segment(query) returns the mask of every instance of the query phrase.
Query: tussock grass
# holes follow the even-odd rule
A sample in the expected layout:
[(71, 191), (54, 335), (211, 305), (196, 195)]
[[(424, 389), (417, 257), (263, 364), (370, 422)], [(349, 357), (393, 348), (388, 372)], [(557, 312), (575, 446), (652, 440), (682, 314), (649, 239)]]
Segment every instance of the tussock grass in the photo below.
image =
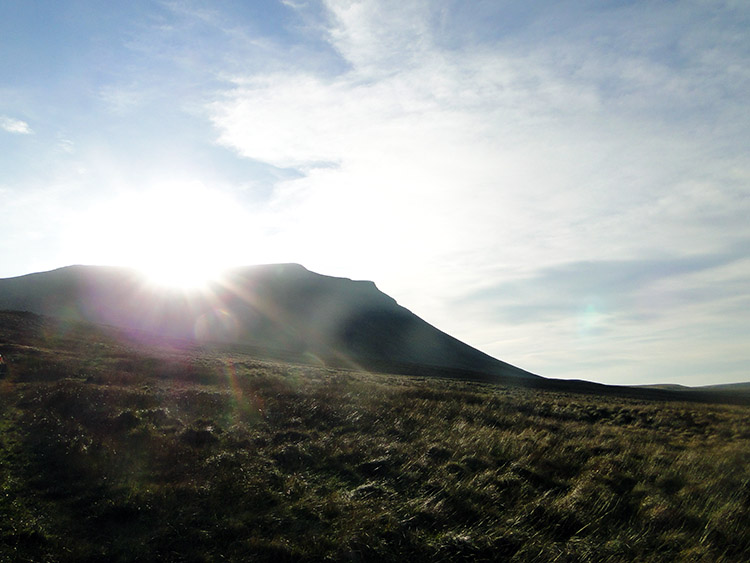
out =
[(0, 335), (3, 356), (12, 359), (11, 372), (0, 388), (0, 560), (17, 561), (403, 561), (747, 561), (750, 553), (750, 433), (747, 407), (646, 401), (512, 388), (452, 380), (380, 375), (264, 361), (237, 352), (138, 344), (107, 333), (74, 326), (61, 335), (43, 324)]

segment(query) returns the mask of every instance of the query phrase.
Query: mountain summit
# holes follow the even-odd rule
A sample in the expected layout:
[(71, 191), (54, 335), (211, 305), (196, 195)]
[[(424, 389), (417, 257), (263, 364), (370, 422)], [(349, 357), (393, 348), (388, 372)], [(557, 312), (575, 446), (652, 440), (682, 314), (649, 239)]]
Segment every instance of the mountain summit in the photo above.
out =
[(377, 289), (375, 283), (320, 275), (297, 264), (277, 264), (234, 269), (205, 289), (186, 292), (150, 286), (141, 274), (130, 269), (96, 266), (74, 266), (14, 278), (0, 279), (0, 309), (25, 311), (53, 317), (111, 325), (133, 331), (165, 337), (251, 346), (327, 364), (409, 373), (431, 373), (452, 372), (474, 377), (513, 376), (529, 378), (537, 376), (487, 355), (435, 328)]

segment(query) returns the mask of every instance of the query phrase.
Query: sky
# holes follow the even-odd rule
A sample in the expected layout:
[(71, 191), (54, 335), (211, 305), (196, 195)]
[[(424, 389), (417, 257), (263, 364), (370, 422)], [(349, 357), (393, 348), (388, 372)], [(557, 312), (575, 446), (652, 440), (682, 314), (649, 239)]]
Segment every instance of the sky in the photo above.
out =
[(120, 264), (182, 277), (243, 265), (294, 261), (322, 274), (369, 280), (429, 323), (498, 358), (543, 376), (618, 384), (672, 383), (694, 385), (750, 381), (750, 23), (750, 3), (743, 0), (659, 2), (645, 1), (271, 0), (191, 2), (60, 0), (0, 1), (0, 279), (75, 264)]

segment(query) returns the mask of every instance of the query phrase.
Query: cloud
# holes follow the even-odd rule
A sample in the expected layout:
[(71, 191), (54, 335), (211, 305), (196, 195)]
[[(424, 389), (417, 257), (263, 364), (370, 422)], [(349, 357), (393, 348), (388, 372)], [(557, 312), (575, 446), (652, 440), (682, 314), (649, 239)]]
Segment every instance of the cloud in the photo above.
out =
[[(549, 320), (593, 304), (601, 311), (639, 321), (644, 321), (654, 316), (672, 315), (679, 306), (711, 302), (715, 303), (744, 295), (744, 282), (750, 282), (750, 272), (735, 273), (734, 277), (724, 278), (718, 272), (738, 264), (744, 269), (750, 246), (747, 240), (724, 252), (706, 254), (640, 259), (573, 262), (537, 269), (529, 274), (480, 289), (464, 297), (465, 303), (480, 302), (494, 318), (503, 318), (516, 325)], [(706, 284), (703, 278), (698, 276), (705, 276), (713, 282)]]
[(24, 134), (33, 134), (33, 131), (27, 123), (21, 120), (16, 119), (4, 116), (0, 116), (0, 128), (9, 133)]
[[(718, 43), (718, 35), (699, 33), (700, 26), (685, 10), (657, 11), (655, 23), (644, 32), (640, 27), (651, 15), (642, 5), (628, 12), (597, 10), (590, 19), (565, 16), (571, 28), (544, 30), (545, 18), (513, 33), (518, 43), (502, 40), (445, 47), (438, 40), (438, 31), (450, 30), (452, 14), (445, 4), (418, 2), (371, 3), (329, 2), (330, 26), (325, 35), (349, 66), (337, 74), (282, 70), (240, 77), (209, 109), (221, 143), (246, 157), (301, 170), (305, 176), (277, 188), (277, 207), (286, 209), (316, 238), (315, 218), (327, 211), (356, 216), (354, 236), (364, 240), (366, 248), (388, 243), (422, 255), (425, 261), (454, 260), (475, 272), (489, 258), (527, 268), (533, 265), (680, 251), (689, 239), (695, 251), (712, 251), (725, 242), (715, 231), (718, 224), (741, 225), (749, 209), (741, 187), (750, 176), (740, 142), (748, 135), (736, 122), (748, 123), (736, 81), (742, 74), (735, 64), (724, 70), (708, 49), (726, 53), (727, 60), (738, 60), (742, 53)], [(669, 17), (685, 22), (685, 43), (666, 55), (659, 54), (677, 38)], [(315, 243), (325, 249), (332, 241), (322, 234)], [(386, 237), (377, 223), (389, 224)]]

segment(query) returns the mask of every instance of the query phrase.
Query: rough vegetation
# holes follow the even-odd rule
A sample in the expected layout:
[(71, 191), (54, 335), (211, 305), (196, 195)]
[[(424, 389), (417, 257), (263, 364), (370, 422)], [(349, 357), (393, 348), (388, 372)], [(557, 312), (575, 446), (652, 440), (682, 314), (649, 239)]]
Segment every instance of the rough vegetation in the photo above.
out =
[(392, 376), (266, 361), (235, 351), (136, 341), (119, 333), (85, 325), (61, 324), (30, 315), (1, 313), (0, 350), (11, 367), (0, 383), (0, 558), (4, 561), (488, 561), (747, 561), (750, 557), (750, 407), (651, 401), (524, 389), (438, 378)]

